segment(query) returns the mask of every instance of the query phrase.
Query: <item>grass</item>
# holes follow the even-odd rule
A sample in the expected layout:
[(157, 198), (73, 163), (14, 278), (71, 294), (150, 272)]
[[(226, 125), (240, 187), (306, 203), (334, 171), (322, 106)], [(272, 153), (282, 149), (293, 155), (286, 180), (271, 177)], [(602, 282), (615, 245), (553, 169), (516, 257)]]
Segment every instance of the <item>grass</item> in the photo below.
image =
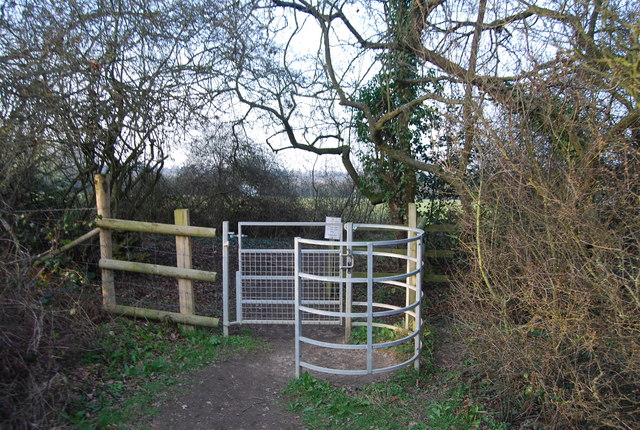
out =
[[(398, 323), (395, 330), (385, 327), (380, 327), (374, 326), (372, 329), (372, 339), (374, 344), (387, 342), (399, 339), (410, 334), (407, 330), (403, 328), (402, 323)], [(363, 326), (354, 326), (352, 329), (351, 336), (348, 343), (355, 344), (367, 344), (367, 327)], [(414, 340), (410, 340), (395, 346), (386, 348), (402, 356), (406, 356), (407, 358), (414, 353)]]
[[(374, 326), (372, 330), (373, 338), (373, 343), (380, 343), (395, 340), (397, 337), (395, 331), (391, 329), (384, 327), (376, 327)], [(355, 344), (367, 344), (367, 327), (363, 326), (354, 326), (351, 332), (351, 336), (348, 343)]]
[(425, 374), (407, 371), (395, 376), (389, 381), (362, 387), (354, 391), (332, 385), (328, 382), (315, 379), (307, 373), (289, 383), (283, 393), (291, 399), (288, 406), (290, 410), (301, 414), (305, 427), (311, 430), (330, 429), (385, 429), (445, 430), (472, 429), (507, 430), (509, 425), (494, 420), (480, 404), (474, 401), (467, 386), (460, 383), (447, 393), (447, 399), (443, 401), (435, 401), (424, 398), (422, 393), (428, 392), (429, 381)]
[[(362, 386), (355, 389), (337, 387), (328, 382), (316, 379), (307, 373), (289, 383), (283, 391), (289, 410), (300, 414), (306, 428), (311, 430), (332, 429), (370, 429), (391, 430), (395, 429), (438, 430), (479, 429), (494, 430), (508, 430), (508, 425), (494, 418), (498, 414), (484, 409), (486, 387), (478, 387), (477, 381), (463, 371), (469, 366), (465, 361), (464, 368), (453, 371), (438, 367), (433, 351), (441, 345), (442, 340), (438, 338), (436, 328), (427, 323), (423, 326), (422, 341), (421, 369), (418, 373), (412, 369), (396, 373), (385, 382)], [(397, 335), (392, 329), (374, 329), (374, 341), (392, 340)], [(354, 327), (350, 343), (366, 343), (366, 331), (364, 327)]]
[(318, 380), (306, 373), (299, 378), (291, 382), (285, 389), (284, 393), (292, 398), (288, 409), (302, 414), (302, 419), (308, 429), (370, 429), (374, 428), (397, 429), (409, 428), (414, 419), (409, 412), (412, 408), (413, 398), (405, 391), (402, 383), (375, 384), (362, 388), (355, 392), (350, 392), (343, 388), (333, 386), (328, 382)]
[(206, 330), (183, 332), (172, 326), (160, 323), (142, 323), (119, 319), (99, 327), (98, 348), (81, 356), (78, 379), (82, 381), (75, 392), (75, 399), (63, 414), (65, 424), (80, 429), (109, 428), (125, 428), (157, 412), (159, 396), (169, 390), (177, 390), (179, 381), (187, 374), (217, 360), (223, 355), (230, 355), (257, 348), (260, 344), (257, 340), (244, 336), (231, 336), (226, 338)]

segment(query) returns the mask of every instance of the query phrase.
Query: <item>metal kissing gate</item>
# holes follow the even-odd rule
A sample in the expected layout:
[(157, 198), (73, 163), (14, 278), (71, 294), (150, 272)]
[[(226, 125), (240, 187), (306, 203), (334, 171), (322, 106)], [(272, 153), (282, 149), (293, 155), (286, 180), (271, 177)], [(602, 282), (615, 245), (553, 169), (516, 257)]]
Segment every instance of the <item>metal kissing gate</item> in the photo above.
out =
[[(295, 354), (296, 376), (303, 368), (322, 372), (346, 375), (361, 375), (393, 371), (413, 363), (416, 369), (419, 365), (421, 320), (420, 316), (423, 250), (422, 242), (423, 230), (401, 226), (347, 223), (343, 224), (315, 222), (276, 223), (272, 222), (239, 222), (237, 234), (230, 232), (226, 221), (223, 225), (223, 313), (224, 333), (228, 334), (229, 327), (238, 324), (293, 324), (295, 328)], [(344, 339), (352, 342), (339, 342), (318, 337), (311, 328), (315, 325), (339, 325), (344, 327)], [(350, 367), (326, 365), (327, 352), (355, 355)], [(237, 239), (238, 265), (235, 275), (235, 289), (230, 289), (230, 240)], [(402, 348), (402, 353), (395, 362), (381, 365), (379, 357), (388, 350)], [(320, 233), (339, 226), (339, 239), (328, 240)], [(296, 231), (295, 239), (277, 234), (285, 229)], [(268, 229), (272, 239), (265, 241), (256, 231)]]

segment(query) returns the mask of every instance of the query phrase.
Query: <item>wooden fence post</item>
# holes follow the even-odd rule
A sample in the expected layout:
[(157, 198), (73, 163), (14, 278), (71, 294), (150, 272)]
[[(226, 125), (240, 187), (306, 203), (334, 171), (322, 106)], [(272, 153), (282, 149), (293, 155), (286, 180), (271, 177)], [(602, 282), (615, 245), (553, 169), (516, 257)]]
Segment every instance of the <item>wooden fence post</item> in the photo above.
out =
[[(411, 228), (417, 228), (417, 208), (416, 203), (408, 203), (407, 214), (407, 226)], [(415, 291), (407, 289), (406, 298), (406, 306), (407, 306), (415, 302), (417, 298)], [(408, 256), (417, 256), (417, 242), (410, 242), (407, 246), (407, 252)], [(415, 320), (411, 323), (409, 314), (405, 316), (405, 329), (412, 329), (415, 325)], [(407, 261), (407, 270), (408, 272), (416, 270), (417, 264), (411, 261)], [(407, 279), (407, 283), (413, 286), (416, 286), (416, 276), (412, 276)], [(409, 232), (407, 237), (411, 238), (416, 236), (414, 232)], [(415, 318), (421, 318), (418, 314)]]
[[(193, 295), (193, 290), (192, 281), (188, 279), (178, 278), (180, 314), (195, 315), (195, 305)], [(177, 267), (188, 269), (192, 268), (191, 244), (189, 236), (176, 236)], [(189, 209), (176, 209), (174, 212), (175, 225), (190, 226)], [(194, 330), (194, 326), (186, 324), (182, 327), (186, 330)]]
[[(110, 203), (110, 176), (101, 174), (94, 175), (97, 214), (105, 218), (111, 218)], [(102, 285), (103, 305), (116, 305), (114, 273), (111, 269), (101, 269)], [(99, 236), (100, 238), (100, 249), (101, 259), (112, 259), (112, 235), (110, 230), (106, 228), (100, 228)]]

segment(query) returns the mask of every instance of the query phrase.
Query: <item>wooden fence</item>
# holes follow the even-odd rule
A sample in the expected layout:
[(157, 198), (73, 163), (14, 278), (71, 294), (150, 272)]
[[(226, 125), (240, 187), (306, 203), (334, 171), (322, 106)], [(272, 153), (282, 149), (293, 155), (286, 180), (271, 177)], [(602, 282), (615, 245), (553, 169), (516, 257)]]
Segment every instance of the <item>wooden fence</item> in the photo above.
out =
[[(151, 319), (168, 320), (184, 324), (186, 329), (192, 329), (194, 325), (218, 327), (220, 319), (196, 315), (192, 281), (196, 280), (212, 282), (216, 281), (217, 273), (192, 269), (192, 262), (190, 237), (215, 238), (216, 230), (212, 228), (189, 226), (189, 209), (177, 209), (174, 213), (175, 224), (165, 224), (115, 219), (110, 217), (110, 204), (109, 175), (95, 175), (96, 197), (98, 216), (97, 224), (100, 237), (100, 256), (99, 265), (101, 269), (102, 279), (103, 308), (110, 313)], [(114, 270), (173, 277), (178, 279), (179, 302), (180, 308), (179, 313), (116, 304), (115, 283)], [(177, 262), (176, 267), (114, 259), (112, 251), (112, 230), (172, 235), (176, 236), (176, 248)]]
[[(196, 315), (192, 281), (216, 282), (217, 273), (208, 271), (192, 269), (191, 237), (216, 238), (216, 229), (203, 227), (189, 226), (189, 209), (177, 209), (174, 213), (175, 224), (169, 224), (124, 220), (111, 218), (110, 203), (110, 179), (108, 175), (96, 174), (95, 179), (97, 214), (97, 228), (89, 232), (59, 249), (36, 257), (37, 259), (44, 260), (60, 253), (98, 234), (100, 238), (100, 256), (99, 265), (102, 277), (103, 308), (108, 312), (120, 315), (171, 321), (184, 324), (185, 329), (193, 329), (194, 325), (213, 327), (219, 327), (219, 318)], [(178, 279), (179, 305), (179, 313), (116, 304), (115, 281), (114, 270), (173, 277)], [(176, 236), (176, 249), (177, 261), (176, 266), (170, 266), (113, 259), (112, 230), (171, 235)], [(408, 227), (421, 227), (426, 233), (452, 233), (457, 231), (457, 226), (451, 224), (433, 225), (424, 225), (417, 219), (416, 204), (410, 204), (408, 210)], [(423, 252), (425, 260), (433, 258), (452, 259), (455, 251), (428, 249)], [(422, 282), (450, 282), (445, 274), (425, 273)], [(384, 248), (384, 252), (394, 252), (411, 255), (415, 254), (415, 249), (393, 250)], [(411, 271), (416, 268), (412, 266), (407, 270)], [(414, 299), (408, 296), (408, 302)], [(408, 246), (415, 247), (415, 242)], [(412, 261), (408, 265), (416, 265)]]
[[(415, 203), (410, 203), (408, 209), (408, 227), (417, 227), (421, 229), (428, 235), (431, 233), (453, 233), (458, 231), (458, 226), (454, 224), (448, 224), (426, 225), (424, 220), (419, 220), (417, 216), (417, 208)], [(423, 253), (423, 257), (425, 261), (424, 268), (430, 268), (429, 259), (452, 259), (454, 256), (454, 250), (430, 249), (425, 249)], [(448, 276), (444, 274), (428, 273), (423, 273), (423, 282), (442, 283), (446, 283), (450, 281)]]
[[(427, 262), (424, 267), (427, 269), (431, 267), (427, 260), (434, 259), (453, 259), (456, 252), (452, 250), (434, 249), (426, 249), (424, 252), (424, 257)], [(438, 225), (429, 225), (422, 227), (426, 234), (433, 233), (454, 233), (458, 231), (458, 226), (454, 224), (440, 224)], [(451, 282), (448, 276), (444, 274), (428, 273), (424, 273), (423, 278), (424, 282), (441, 283)]]

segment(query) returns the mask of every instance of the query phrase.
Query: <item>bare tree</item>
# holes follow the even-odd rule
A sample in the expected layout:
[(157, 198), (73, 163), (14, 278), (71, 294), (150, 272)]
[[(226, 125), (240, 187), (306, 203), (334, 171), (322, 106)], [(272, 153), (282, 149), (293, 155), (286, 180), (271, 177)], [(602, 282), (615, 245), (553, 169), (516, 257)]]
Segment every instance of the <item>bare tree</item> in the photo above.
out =
[[(187, 3), (170, 0), (150, 3), (136, 0), (118, 0), (110, 2), (87, 0), (60, 2), (19, 0), (3, 4), (0, 20), (0, 78), (2, 82), (2, 145), (9, 158), (2, 172), (3, 184), (14, 180), (18, 170), (27, 176), (29, 168), (19, 168), (15, 160), (26, 160), (43, 175), (62, 184), (57, 196), (63, 205), (91, 204), (91, 175), (97, 171), (109, 171), (113, 181), (114, 210), (128, 197), (135, 195), (121, 210), (131, 215), (141, 205), (157, 180), (172, 144), (181, 139), (181, 130), (204, 118), (204, 107), (221, 92), (213, 75), (227, 43), (223, 23), (231, 5), (205, 1)], [(28, 187), (29, 180), (24, 180), (21, 186)]]
[[(366, 120), (369, 145), (409, 168), (432, 173), (457, 186), (462, 195), (473, 152), (480, 145), (475, 128), (480, 118), (501, 109), (534, 117), (544, 106), (523, 97), (532, 81), (569, 73), (588, 73), (598, 81), (603, 104), (612, 106), (607, 128), (609, 133), (637, 133), (637, 79), (636, 75), (637, 7), (634, 2), (547, 2), (542, 6), (527, 2), (513, 2), (415, 1), (405, 5), (411, 25), (400, 32), (389, 17), (388, 8), (401, 3), (370, 1), (340, 1), (274, 0), (257, 5), (252, 41), (242, 41), (234, 82), (237, 97), (252, 111), (264, 115), (272, 125), (271, 143), (277, 148), (288, 146), (322, 154), (340, 155), (348, 172), (359, 182), (359, 174), (352, 162), (355, 145), (349, 134), (349, 119), (355, 110)], [(441, 163), (427, 163), (405, 148), (396, 147), (382, 136), (389, 123), (426, 104), (439, 108), (447, 116), (450, 141), (443, 150), (449, 155)], [(420, 59), (420, 65), (410, 83), (438, 82), (445, 91), (421, 91), (389, 111), (375, 112), (358, 98), (358, 93), (373, 75), (384, 68), (383, 59), (403, 54)], [(317, 51), (304, 50), (299, 46), (309, 46), (311, 33), (316, 35)], [(396, 77), (393, 84), (402, 84), (402, 78)], [(369, 193), (374, 201), (381, 196)]]
[[(206, 119), (207, 107), (221, 91), (214, 76), (225, 50), (234, 46), (222, 38), (228, 34), (226, 13), (234, 12), (233, 5), (204, 1), (73, 0), (63, 1), (12, 0), (0, 3), (0, 243), (0, 341), (12, 348), (0, 348), (0, 428), (50, 428), (59, 426), (72, 386), (62, 382), (68, 369), (60, 363), (62, 350), (75, 357), (85, 342), (96, 341), (87, 314), (82, 309), (93, 309), (91, 294), (76, 294), (67, 287), (78, 280), (66, 274), (84, 269), (60, 270), (57, 262), (34, 267), (30, 256), (49, 247), (50, 240), (69, 225), (65, 211), (53, 211), (45, 227), (16, 214), (15, 210), (53, 208), (69, 209), (73, 217), (87, 214), (73, 209), (94, 206), (92, 195), (92, 173), (106, 170), (113, 176), (113, 205), (119, 216), (133, 216), (152, 189), (173, 143), (181, 139), (190, 122)], [(56, 298), (49, 307), (42, 298), (45, 292)], [(79, 309), (77, 316), (62, 310), (71, 307)]]

